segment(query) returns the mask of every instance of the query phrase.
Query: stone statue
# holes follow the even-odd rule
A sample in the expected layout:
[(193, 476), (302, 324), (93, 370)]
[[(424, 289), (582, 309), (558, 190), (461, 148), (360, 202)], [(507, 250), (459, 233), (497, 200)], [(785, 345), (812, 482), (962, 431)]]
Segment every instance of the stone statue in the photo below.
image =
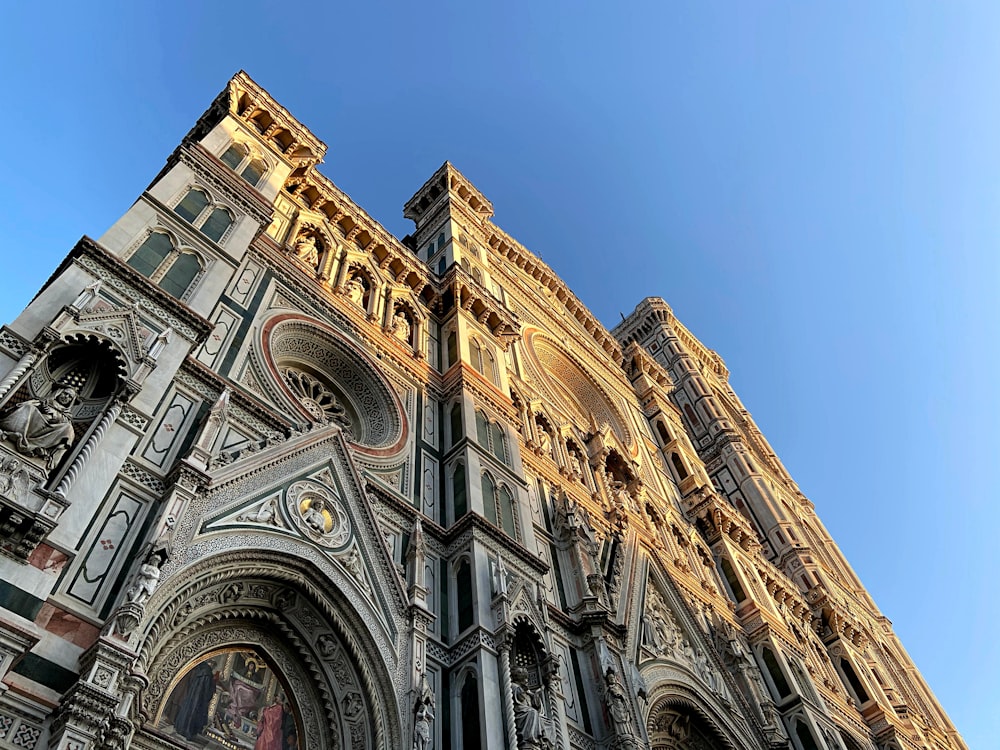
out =
[(138, 604), (144, 604), (152, 595), (158, 583), (161, 574), (160, 567), (164, 559), (154, 553), (150, 553), (139, 569), (136, 579), (126, 593), (127, 601)]
[(415, 710), (413, 750), (431, 750), (431, 722), (435, 717), (434, 709), (436, 705), (434, 694), (427, 682), (426, 676), (422, 674), (420, 694), (417, 700)]
[(526, 750), (530, 748), (551, 748), (551, 740), (548, 734), (547, 722), (541, 711), (543, 703), (540, 688), (531, 689), (528, 685), (527, 671), (522, 667), (517, 667), (512, 670), (512, 693), (514, 708), (515, 724), (521, 750)]
[(317, 266), (319, 259), (319, 249), (315, 237), (303, 234), (297, 238), (294, 245), (294, 249), (297, 257), (305, 263), (313, 267)]
[(350, 300), (359, 306), (364, 308), (364, 298), (367, 290), (360, 276), (356, 274), (348, 282), (346, 288), (347, 294)]
[(401, 309), (397, 309), (393, 319), (393, 326), (396, 337), (405, 342), (410, 343), (411, 337), (411, 325), (405, 312)]
[(302, 519), (307, 526), (320, 534), (325, 534), (327, 530), (326, 527), (327, 519), (323, 512), (325, 505), (323, 500), (319, 498), (313, 498), (302, 513)]
[(615, 734), (619, 736), (632, 736), (632, 721), (628, 698), (619, 680), (617, 672), (610, 664), (605, 671), (604, 679), (605, 683), (604, 689), (608, 720)]
[(10, 441), (20, 453), (31, 456), (47, 457), (47, 468), (51, 471), (74, 440), (75, 434), (71, 421), (70, 410), (76, 401), (78, 391), (71, 387), (60, 387), (44, 399), (30, 399), (20, 403), (0, 421), (0, 438)]
[(653, 622), (653, 618), (649, 612), (644, 612), (641, 617), (642, 631), (642, 643), (658, 653), (662, 652), (662, 639)]
[(611, 490), (610, 508), (607, 513), (610, 524), (614, 532), (621, 533), (628, 525), (629, 521), (628, 504), (627, 505), (628, 495), (625, 486), (622, 482), (616, 481), (612, 483)]
[(431, 728), (431, 722), (435, 717), (431, 706), (421, 702), (417, 705), (414, 729), (414, 741), (413, 746), (414, 750), (429, 750), (430, 746)]
[(538, 434), (538, 443), (541, 452), (547, 456), (551, 457), (552, 453), (552, 449), (551, 440), (547, 432), (544, 428), (540, 428)]

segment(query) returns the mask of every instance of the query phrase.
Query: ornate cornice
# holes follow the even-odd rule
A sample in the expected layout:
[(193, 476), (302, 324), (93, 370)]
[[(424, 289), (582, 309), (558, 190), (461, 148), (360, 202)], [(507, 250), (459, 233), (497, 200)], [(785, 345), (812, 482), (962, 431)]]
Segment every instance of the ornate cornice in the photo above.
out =
[(533, 278), (552, 292), (560, 303), (570, 312), (604, 352), (608, 356), (620, 366), (623, 361), (623, 353), (618, 342), (593, 315), (551, 268), (500, 228), (490, 224), (492, 231), (488, 239), (489, 246), (501, 257), (511, 262), (524, 273)]
[[(244, 121), (264, 139), (269, 143), (270, 148), (282, 154), (287, 160), (300, 167), (311, 166), (321, 161), (328, 147), (314, 135), (282, 106), (264, 89), (241, 70), (227, 83), (228, 110), (231, 115)], [(258, 117), (259, 113), (265, 113), (269, 122)]]

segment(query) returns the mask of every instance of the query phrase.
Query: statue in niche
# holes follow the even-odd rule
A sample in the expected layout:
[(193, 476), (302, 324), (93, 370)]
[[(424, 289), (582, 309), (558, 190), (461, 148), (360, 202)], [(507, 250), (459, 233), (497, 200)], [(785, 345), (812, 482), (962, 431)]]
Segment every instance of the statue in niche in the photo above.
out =
[(369, 293), (364, 281), (359, 273), (355, 273), (347, 283), (347, 295), (353, 303), (359, 307), (365, 307), (365, 294)]
[(549, 736), (548, 722), (542, 713), (542, 692), (540, 688), (529, 688), (527, 671), (522, 667), (517, 667), (512, 670), (512, 692), (515, 722), (520, 748), (524, 750), (531, 748), (552, 748), (552, 742)]
[(397, 308), (396, 312), (393, 318), (393, 329), (396, 337), (407, 343), (411, 343), (411, 338), (412, 328), (406, 312), (401, 308)]
[(163, 555), (151, 552), (140, 567), (135, 580), (126, 593), (127, 602), (138, 604), (144, 604), (152, 595), (159, 581), (161, 573), (160, 568), (164, 561)]
[(47, 467), (50, 471), (55, 467), (65, 451), (72, 443), (75, 437), (70, 411), (77, 398), (77, 390), (66, 385), (55, 390), (43, 399), (30, 399), (20, 403), (0, 421), (0, 438), (12, 442), (17, 450), (22, 454), (47, 458)]
[(583, 464), (576, 450), (572, 448), (568, 448), (567, 450), (569, 458), (571, 471), (578, 478), (582, 478), (583, 474)]
[(356, 274), (351, 277), (346, 286), (346, 291), (349, 298), (353, 303), (363, 308), (365, 307), (365, 297), (367, 290), (363, 280), (359, 274)]
[(551, 440), (546, 430), (543, 428), (539, 430), (538, 437), (539, 448), (544, 455), (551, 457), (552, 453)]
[(431, 750), (431, 723), (435, 716), (434, 712), (436, 705), (434, 694), (429, 685), (425, 675), (421, 675), (421, 686), (415, 709), (413, 750)]
[(319, 260), (319, 247), (315, 237), (311, 235), (301, 234), (296, 240), (294, 244), (294, 250), (298, 259), (310, 266), (315, 268), (318, 264)]
[(627, 697), (619, 679), (617, 672), (613, 666), (608, 666), (604, 676), (604, 687), (607, 716), (610, 724), (616, 735), (623, 736), (632, 736), (632, 720)]
[(423, 703), (419, 703), (416, 710), (416, 715), (414, 729), (414, 750), (429, 750), (430, 745), (431, 727), (431, 722), (435, 717), (433, 711), (433, 707)]
[(629, 520), (628, 503), (629, 496), (624, 482), (614, 481), (611, 486), (610, 508), (607, 514), (612, 530), (616, 533), (622, 533), (628, 525)]

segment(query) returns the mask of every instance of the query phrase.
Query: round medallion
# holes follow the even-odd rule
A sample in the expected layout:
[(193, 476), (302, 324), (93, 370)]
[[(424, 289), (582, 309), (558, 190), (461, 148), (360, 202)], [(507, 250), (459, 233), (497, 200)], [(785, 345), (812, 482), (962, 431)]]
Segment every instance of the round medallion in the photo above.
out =
[(320, 545), (333, 549), (338, 549), (346, 545), (351, 536), (351, 524), (341, 502), (327, 488), (311, 482), (301, 481), (293, 484), (286, 492), (286, 505), (290, 515), (301, 532)]

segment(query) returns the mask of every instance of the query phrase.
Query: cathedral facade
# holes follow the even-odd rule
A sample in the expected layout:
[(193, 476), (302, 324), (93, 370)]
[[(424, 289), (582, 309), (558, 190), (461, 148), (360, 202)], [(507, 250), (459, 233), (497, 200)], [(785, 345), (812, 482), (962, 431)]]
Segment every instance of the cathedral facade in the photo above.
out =
[(0, 334), (0, 748), (78, 750), (210, 748), (273, 750), (958, 750), (966, 747), (877, 608), (731, 388), (723, 359), (692, 336), (660, 298), (646, 298), (612, 331), (603, 327), (548, 266), (494, 223), (488, 198), (446, 162), (403, 207), (415, 231), (397, 240), (317, 169), (327, 147), (243, 72), (211, 104), (143, 194), (101, 238), (82, 238), (19, 317)]

